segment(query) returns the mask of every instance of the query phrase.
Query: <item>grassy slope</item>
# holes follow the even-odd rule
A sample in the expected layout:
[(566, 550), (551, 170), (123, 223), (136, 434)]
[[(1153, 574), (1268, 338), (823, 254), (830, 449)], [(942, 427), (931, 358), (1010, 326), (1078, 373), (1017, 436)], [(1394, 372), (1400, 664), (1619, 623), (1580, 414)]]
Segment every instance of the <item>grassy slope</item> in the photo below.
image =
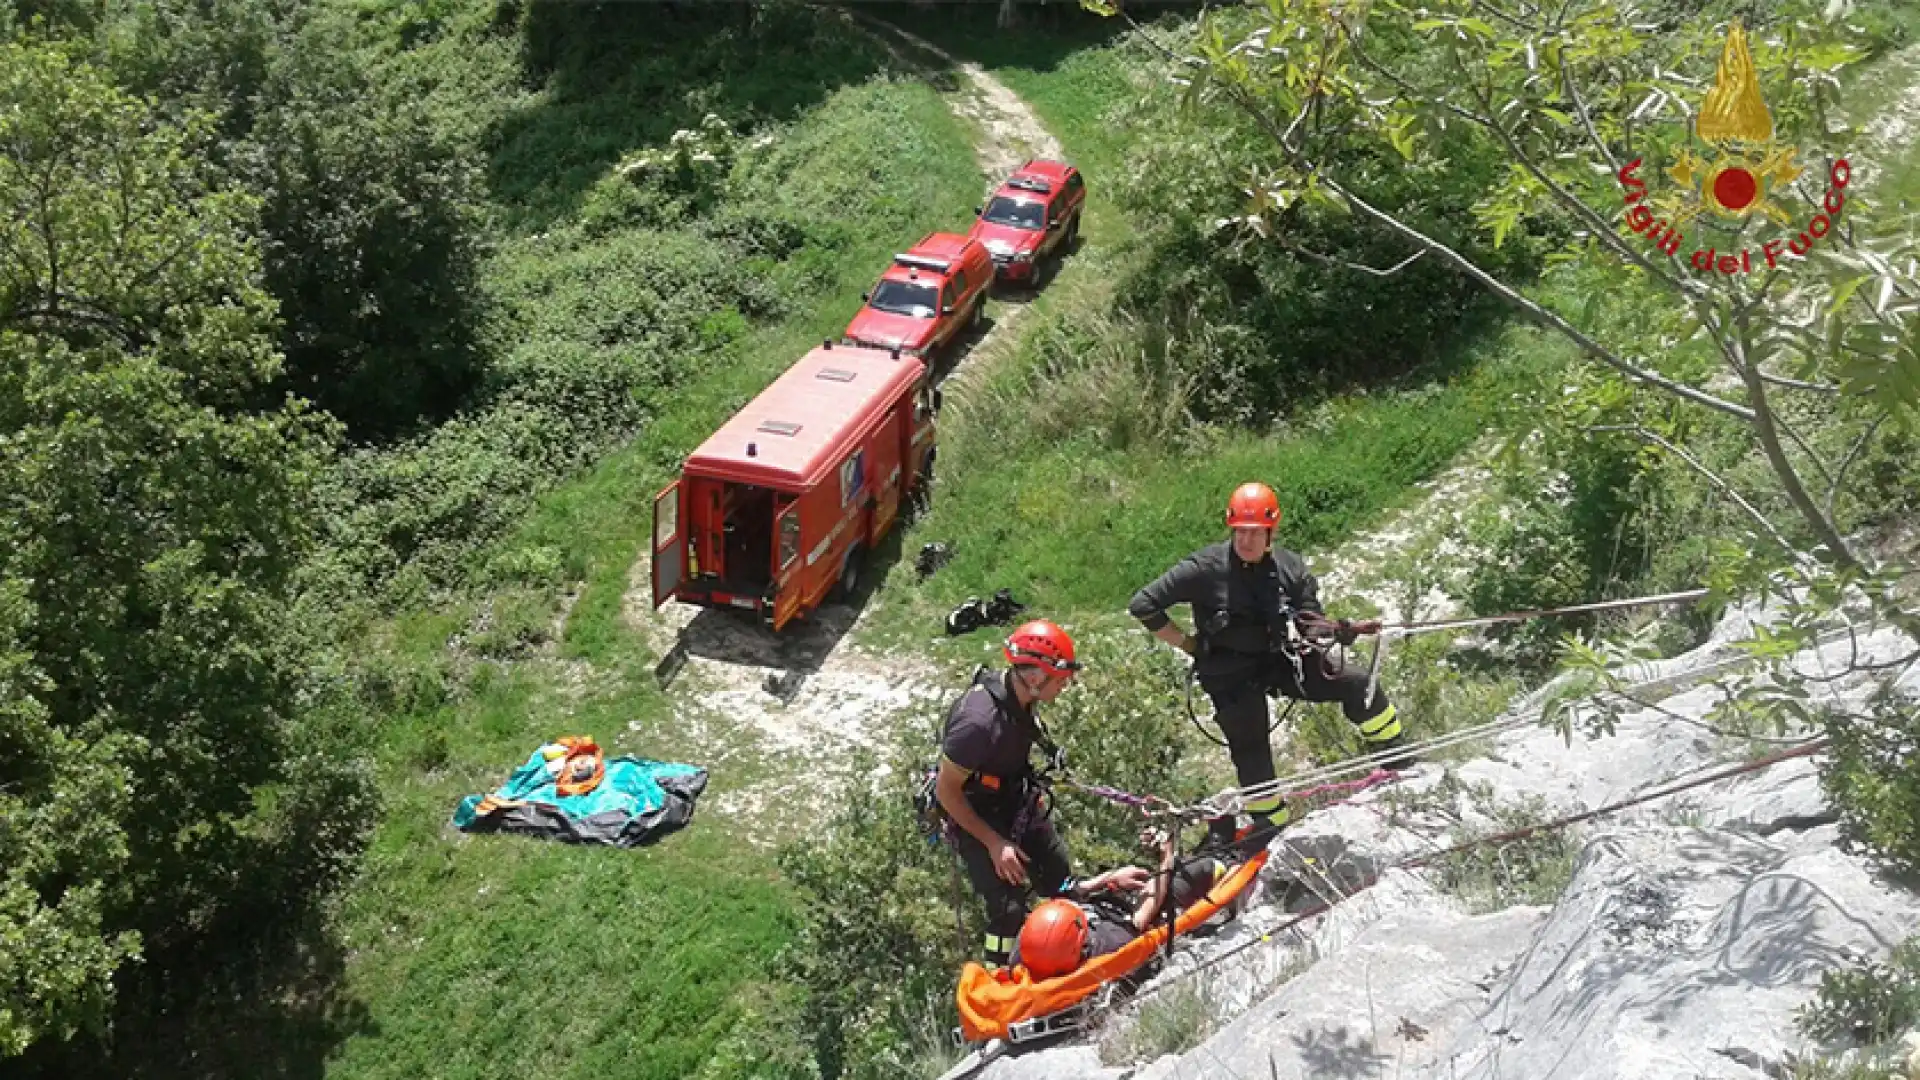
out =
[[(1151, 444), (1107, 451), (1095, 432), (1049, 444), (993, 419), (1035, 391), (1029, 381), (1046, 358), (1034, 344), (1052, 328), (1103, 316), (1111, 294), (1101, 282), (1127, 271), (1129, 225), (1100, 195), (1101, 179), (1126, 167), (1126, 128), (1109, 114), (1124, 115), (1134, 94), (1123, 49), (1110, 44), (1112, 23), (1093, 23), (1061, 33), (994, 34), (978, 32), (977, 17), (944, 9), (931, 14), (898, 13), (899, 22), (965, 58), (977, 61), (1027, 100), (1089, 174), (1088, 239), (1033, 314), (1022, 350), (994, 371), (977, 424), (960, 408), (943, 430), (942, 483), (933, 514), (907, 538), (907, 550), (936, 539), (953, 544), (956, 558), (933, 579), (916, 586), (907, 566), (895, 570), (869, 635), (896, 644), (924, 641), (942, 613), (963, 598), (1008, 586), (1035, 611), (1090, 625), (1131, 625), (1122, 612), (1133, 591), (1192, 548), (1216, 539), (1219, 503), (1237, 483), (1257, 476), (1278, 488), (1288, 517), (1282, 541), (1312, 556), (1324, 554), (1404, 500), (1489, 428), (1510, 393), (1564, 363), (1571, 350), (1527, 327), (1485, 336), (1439, 371), (1426, 372), (1401, 388), (1346, 398), (1276, 434), (1232, 433), (1191, 451)], [(936, 642), (937, 652), (972, 655), (970, 642)]]
[[(467, 667), (456, 702), (392, 721), (384, 765), (393, 806), (349, 915), (355, 989), (371, 1010), (371, 1024), (336, 1057), (339, 1076), (489, 1075), (529, 1069), (556, 1074), (697, 1075), (738, 1014), (760, 995), (764, 962), (785, 938), (790, 916), (775, 873), (706, 827), (637, 853), (589, 852), (504, 840), (461, 841), (442, 825), (458, 795), (487, 788), (533, 743), (565, 730), (591, 731), (621, 749), (695, 761), (704, 748), (685, 744), (650, 679), (651, 658), (620, 622), (627, 572), (646, 535), (648, 502), (673, 460), (809, 342), (840, 328), (873, 261), (921, 230), (962, 220), (978, 189), (953, 120), (918, 87), (886, 91), (910, 100), (913, 126), (938, 142), (903, 158), (877, 147), (889, 190), (901, 185), (860, 249), (838, 262), (839, 281), (809, 314), (752, 334), (734, 351), (738, 363), (707, 372), (658, 418), (643, 439), (549, 496), (502, 550), (557, 552), (585, 583), (553, 660)], [(1564, 356), (1556, 341), (1516, 328), (1485, 349), (1481, 371), (1418, 394), (1364, 397), (1335, 408), (1341, 420), (1289, 438), (1236, 438), (1202, 462), (1152, 450), (1092, 460), (1065, 448), (969, 445), (964, 424), (949, 423), (941, 507), (911, 540), (958, 539), (962, 557), (922, 591), (905, 590), (897, 567), (880, 628), (926, 639), (930, 616), (966, 593), (1010, 583), (1027, 600), (1112, 617), (1143, 573), (1212, 534), (1214, 492), (1252, 468), (1281, 478), (1300, 545), (1329, 543), (1439, 467), (1478, 432), (1511, 369)], [(1022, 55), (978, 56), (970, 47), (1005, 39), (969, 36), (928, 22), (913, 28), (983, 62), (1031, 103), (1095, 179), (1124, 160), (1123, 133), (1100, 116), (1126, 82), (1114, 55), (1036, 34), (1015, 43)], [(1095, 190), (1084, 255), (1036, 305), (1035, 321), (1071, 319), (1100, 297), (1101, 253), (1127, 226)], [(391, 626), (389, 648), (425, 667), (447, 662), (446, 643), (474, 614), (466, 607), (414, 613)], [(568, 691), (581, 676), (563, 660), (591, 665), (583, 689)], [(981, 644), (962, 640), (938, 647), (957, 656)], [(837, 118), (810, 120), (824, 137)], [(1082, 508), (1062, 522), (1057, 512), (1067, 502)], [(1364, 476), (1359, 490), (1338, 478)]]
[[(791, 932), (789, 900), (774, 871), (708, 820), (656, 846), (632, 852), (573, 849), (512, 838), (462, 838), (445, 824), (461, 795), (489, 789), (534, 746), (561, 733), (592, 733), (613, 751), (699, 762), (716, 748), (691, 745), (676, 733), (668, 704), (651, 682), (651, 658), (619, 620), (628, 572), (649, 531), (650, 501), (674, 461), (816, 339), (838, 332), (857, 306), (858, 289), (889, 252), (929, 229), (962, 221), (979, 189), (966, 134), (933, 92), (918, 84), (878, 82), (831, 91), (788, 134), (778, 198), (840, 208), (856, 240), (819, 266), (825, 284), (794, 316), (737, 339), (723, 362), (693, 375), (659, 410), (644, 435), (586, 475), (551, 492), (522, 526), (487, 558), (526, 554), (573, 569), (585, 585), (567, 620), (558, 658), (479, 663), (449, 647), (485, 599), (426, 605), (382, 627), (378, 638), (394, 664), (444, 679), (455, 688), (446, 702), (384, 719), (381, 770), (389, 807), (343, 921), (352, 991), (366, 1006), (368, 1022), (334, 1054), (329, 1072), (344, 1077), (525, 1075), (655, 1077), (698, 1076), (763, 987), (766, 965)], [(555, 175), (503, 176), (501, 189), (532, 193), (536, 217), (565, 213), (580, 182), (578, 161), (521, 154), (512, 168)], [(558, 599), (547, 595), (524, 617), (550, 619)]]

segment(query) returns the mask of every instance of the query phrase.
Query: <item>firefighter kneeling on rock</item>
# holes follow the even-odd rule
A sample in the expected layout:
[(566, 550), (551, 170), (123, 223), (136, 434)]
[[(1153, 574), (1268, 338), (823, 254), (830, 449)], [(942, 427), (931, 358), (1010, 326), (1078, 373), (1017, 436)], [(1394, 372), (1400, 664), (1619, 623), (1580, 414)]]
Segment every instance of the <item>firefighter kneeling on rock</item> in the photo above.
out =
[[(1225, 517), (1231, 538), (1196, 551), (1135, 594), (1128, 611), (1160, 639), (1194, 656), (1194, 675), (1212, 701), (1242, 788), (1274, 780), (1267, 695), (1274, 692), (1309, 702), (1337, 702), (1373, 751), (1398, 747), (1403, 741), (1395, 708), (1377, 688), (1369, 697), (1367, 672), (1353, 668), (1330, 671), (1323, 648), (1302, 637), (1302, 627), (1349, 644), (1357, 635), (1379, 633), (1379, 622), (1328, 621), (1317, 596), (1317, 583), (1299, 554), (1273, 546), (1273, 536), (1281, 518), (1277, 495), (1265, 484), (1247, 483), (1232, 492)], [(1288, 811), (1278, 793), (1246, 803), (1256, 828), (1287, 823)], [(1174, 627), (1166, 611), (1181, 602), (1190, 603), (1197, 632), (1191, 636)], [(1236, 823), (1230, 816), (1210, 821), (1210, 841), (1231, 841)], [(1405, 753), (1382, 762), (1388, 767), (1403, 767), (1412, 756)]]
[(1110, 888), (1138, 890), (1146, 881), (1146, 872), (1137, 867), (1106, 873), (1082, 883), (1072, 881), (1070, 855), (1051, 822), (1046, 792), (1029, 758), (1036, 744), (1051, 757), (1058, 752), (1034, 716), (1034, 705), (1055, 699), (1079, 669), (1071, 636), (1049, 620), (1034, 620), (1016, 629), (1003, 648), (1011, 669), (1000, 673), (983, 667), (966, 693), (950, 708), (934, 795), (956, 828), (952, 835), (970, 882), (987, 906), (985, 959), (988, 966), (1005, 966), (1026, 915), (1028, 886), (1041, 897), (1084, 896)]

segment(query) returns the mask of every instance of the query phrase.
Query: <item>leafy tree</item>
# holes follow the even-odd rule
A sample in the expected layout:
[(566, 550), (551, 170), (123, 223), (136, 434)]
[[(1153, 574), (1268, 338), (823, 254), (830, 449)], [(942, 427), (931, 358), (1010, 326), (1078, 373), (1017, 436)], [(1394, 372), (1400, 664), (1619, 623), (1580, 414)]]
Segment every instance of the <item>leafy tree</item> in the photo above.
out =
[(0, 766), (0, 924), (0, 1057), (15, 1055), (40, 1038), (62, 1039), (102, 1025), (111, 999), (111, 978), (121, 962), (138, 954), (138, 934), (103, 930), (103, 885), (126, 864), (127, 852), (121, 822), (130, 780), (113, 736), (70, 736), (49, 724), (46, 708), (33, 696), (46, 685), (17, 640), (32, 616), (22, 581), (0, 578), (0, 744), (8, 748)]
[[(286, 625), (291, 575), (310, 547), (304, 505), (336, 428), (295, 400), (262, 412), (249, 407), (280, 373), (273, 302), (261, 286), (254, 199), (211, 184), (202, 154), (212, 128), (203, 113), (177, 128), (118, 91), (69, 44), (0, 44), (0, 539), (0, 809), (6, 810), (0, 897), (0, 1046), (9, 1051), (99, 1025), (108, 1001), (108, 977), (142, 947), (149, 958), (197, 944), (259, 876), (313, 863), (287, 854), (288, 837), (350, 847), (358, 838), (324, 828), (335, 809), (309, 801), (288, 757), (303, 745), (296, 722), (305, 647), (300, 629)], [(322, 817), (288, 824), (273, 807)]]
[[(1841, 417), (1863, 432), (1920, 404), (1920, 352), (1914, 334), (1920, 291), (1908, 261), (1917, 241), (1901, 231), (1874, 234), (1872, 207), (1851, 190), (1845, 131), (1832, 114), (1838, 70), (1861, 55), (1840, 23), (1821, 21), (1804, 1), (1778, 6), (1756, 30), (1751, 62), (1737, 61), (1729, 44), (1719, 65), (1766, 91), (1772, 107), (1769, 134), (1797, 147), (1805, 167), (1791, 186), (1778, 171), (1763, 174), (1796, 224), (1819, 218), (1825, 246), (1796, 243), (1750, 273), (1692, 272), (1693, 252), (1655, 243), (1670, 234), (1630, 209), (1654, 168), (1700, 161), (1682, 107), (1703, 97), (1699, 72), (1729, 40), (1727, 26), (1706, 15), (1655, 17), (1639, 4), (1594, 0), (1562, 4), (1445, 0), (1417, 8), (1397, 1), (1268, 0), (1253, 26), (1229, 37), (1218, 18), (1205, 18), (1182, 76), (1190, 102), (1229, 102), (1259, 123), (1280, 160), (1248, 169), (1244, 228), (1285, 241), (1293, 207), (1302, 202), (1347, 212), (1402, 243), (1408, 253), (1436, 257), (1635, 386), (1741, 421), (1819, 557), (1846, 568), (1860, 563), (1808, 475), (1839, 487), (1849, 461), (1829, 461), (1794, 430), (1777, 398), (1785, 393), (1842, 400)], [(1506, 168), (1477, 210), (1497, 246), (1531, 213), (1558, 218), (1568, 227), (1555, 258), (1603, 260), (1624, 268), (1649, 321), (1681, 331), (1659, 356), (1595, 328), (1590, 312), (1564, 314), (1413, 223), (1409, 194), (1376, 206), (1348, 181), (1357, 143), (1389, 147), (1415, 169), (1431, 165), (1440, 131), (1465, 124), (1500, 147)], [(1696, 466), (1743, 507), (1763, 541), (1790, 553), (1797, 542), (1724, 480), (1693, 460), (1655, 423), (1640, 422), (1629, 433)], [(1750, 219), (1729, 228), (1703, 213), (1689, 230), (1718, 249), (1764, 251)], [(1740, 390), (1735, 397), (1711, 382), (1717, 367)], [(1655, 204), (1655, 210), (1681, 221), (1678, 204)], [(1816, 297), (1813, 319), (1797, 316)]]
[(90, 43), (90, 56), (130, 93), (154, 98), (165, 116), (177, 121), (197, 112), (212, 117), (213, 135), (201, 149), (233, 184), (260, 197), (258, 224), (266, 289), (279, 305), (283, 362), (278, 378), (261, 384), (259, 400), (268, 402), (291, 390), (339, 417), (357, 440), (381, 441), (452, 414), (475, 390), (485, 367), (476, 331), (479, 314), (476, 150), (444, 132), (428, 106), (378, 69), (372, 49), (350, 17), (305, 0), (139, 0), (87, 16), (55, 11), (46, 31)]
[[(1853, 835), (1890, 862), (1912, 870), (1916, 777), (1910, 761), (1911, 703), (1817, 710), (1793, 658), (1839, 629), (1858, 637), (1883, 622), (1920, 638), (1920, 619), (1898, 587), (1899, 568), (1870, 567), (1842, 531), (1835, 509), (1862, 449), (1884, 424), (1911, 429), (1920, 399), (1920, 280), (1914, 275), (1920, 240), (1904, 222), (1884, 219), (1845, 155), (1857, 133), (1835, 116), (1839, 70), (1865, 53), (1853, 29), (1802, 0), (1743, 11), (1745, 27), (1720, 4), (1675, 9), (1620, 0), (1432, 0), (1418, 7), (1393, 0), (1266, 0), (1246, 28), (1206, 17), (1180, 75), (1189, 103), (1226, 102), (1260, 126), (1275, 157), (1248, 163), (1243, 228), (1285, 244), (1301, 203), (1344, 213), (1474, 281), (1519, 314), (1571, 342), (1596, 370), (1559, 412), (1586, 420), (1563, 433), (1578, 438), (1627, 436), (1682, 463), (1741, 513), (1750, 537), (1712, 560), (1715, 597), (1756, 596), (1779, 614), (1741, 645), (1763, 663), (1761, 672), (1729, 693), (1713, 718), (1732, 725), (1770, 723), (1779, 737), (1824, 726), (1833, 758), (1822, 771)], [(1506, 168), (1475, 209), (1496, 247), (1542, 217), (1561, 226), (1550, 259), (1608, 267), (1636, 320), (1600, 320), (1601, 290), (1577, 304), (1556, 303), (1419, 227), (1417, 202), (1403, 193), (1370, 200), (1353, 181), (1356, 144), (1389, 147), (1416, 170), (1439, 161), (1441, 131), (1466, 125), (1498, 148)], [(1607, 682), (1593, 721), (1604, 732), (1625, 706), (1613, 668), (1646, 652), (1646, 642), (1570, 646), (1571, 665)], [(1686, 444), (1705, 421), (1735, 430), (1740, 450), (1766, 467), (1743, 475), (1705, 461)], [(1920, 652), (1870, 662), (1856, 653), (1840, 675), (1901, 674), (1920, 662)], [(1810, 417), (1828, 430), (1808, 439), (1798, 428)]]
[(471, 155), (445, 138), (426, 104), (405, 98), (356, 59), (350, 32), (331, 17), (318, 17), (298, 28), (274, 57), (257, 117), (236, 157), (243, 182), (263, 196), (265, 286), (279, 302), (285, 321), (286, 376), (276, 386), (308, 397), (346, 422), (356, 438), (385, 438), (452, 415), (477, 389), (486, 368), (476, 329), (481, 318), (477, 202), (479, 170)]

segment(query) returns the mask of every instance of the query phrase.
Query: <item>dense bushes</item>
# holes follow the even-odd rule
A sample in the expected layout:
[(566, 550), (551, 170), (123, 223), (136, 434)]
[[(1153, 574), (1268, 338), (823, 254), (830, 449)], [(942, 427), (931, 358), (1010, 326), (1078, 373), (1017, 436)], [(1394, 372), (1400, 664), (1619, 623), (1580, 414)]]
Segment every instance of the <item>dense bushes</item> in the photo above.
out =
[[(1135, 133), (1126, 171), (1113, 179), (1112, 196), (1138, 225), (1151, 253), (1119, 290), (1122, 307), (1176, 337), (1205, 337), (1211, 347), (1189, 365), (1199, 382), (1193, 400), (1200, 419), (1262, 425), (1330, 392), (1380, 383), (1449, 356), (1451, 347), (1485, 326), (1490, 308), (1482, 287), (1436, 259), (1421, 259), (1383, 277), (1350, 268), (1354, 264), (1385, 270), (1405, 262), (1411, 253), (1403, 242), (1335, 207), (1296, 203), (1275, 235), (1246, 236), (1235, 227), (1247, 208), (1249, 176), (1279, 162), (1269, 136), (1236, 110), (1208, 106), (1197, 112), (1179, 107), (1178, 87), (1160, 82), (1126, 111)], [(1390, 150), (1356, 138), (1341, 143), (1335, 160), (1357, 192), (1376, 204), (1404, 208), (1409, 224), (1473, 257), (1497, 274), (1524, 279), (1537, 267), (1542, 245), (1519, 229), (1497, 248), (1481, 232), (1472, 209), (1506, 166), (1464, 125), (1444, 134), (1444, 161), (1404, 161)]]
[(282, 305), (287, 372), (279, 387), (310, 398), (342, 420), (360, 441), (381, 440), (445, 418), (469, 400), (487, 367), (479, 342), (478, 166), (471, 148), (450, 143), (429, 110), (345, 58), (353, 56), (351, 36), (323, 17), (301, 28), (280, 53), (237, 173), (265, 198), (262, 223), (267, 286)]
[[(0, 538), (0, 673), (7, 745), (0, 780), (8, 804), (3, 939), (33, 942), (17, 959), (11, 945), (0, 986), (0, 1043), (11, 1049), (100, 1027), (115, 966), (135, 953), (180, 955), (235, 932), (265, 907), (285, 913), (320, 899), (358, 848), (365, 789), (343, 744), (316, 747), (300, 723), (311, 639), (284, 619), (295, 574), (313, 540), (306, 505), (334, 428), (296, 401), (265, 412), (246, 408), (279, 371), (270, 301), (249, 236), (258, 202), (223, 186), (198, 160), (207, 125), (169, 126), (59, 47), (0, 44), (0, 139), (10, 150), (0, 177), (0, 219), (11, 224), (0, 288)], [(63, 938), (74, 951), (47, 969)]]
[[(931, 846), (915, 830), (910, 798), (921, 768), (936, 760), (946, 707), (912, 716), (890, 750), (886, 778), (875, 784), (872, 768), (854, 768), (828, 825), (781, 852), (780, 865), (805, 896), (805, 921), (790, 960), (790, 974), (806, 988), (800, 1026), (811, 1043), (822, 1075), (875, 1078), (929, 1074), (923, 1065), (941, 1054), (959, 965), (974, 956), (984, 924), (981, 902), (956, 874), (955, 857), (943, 846)], [(1182, 758), (1186, 721), (1180, 709), (1181, 678), (1171, 652), (1139, 634), (1089, 634), (1081, 628), (1081, 652), (1088, 669), (1042, 716), (1076, 774), (1127, 790), (1186, 800), (1211, 790)], [(1137, 848), (1138, 815), (1110, 803), (1065, 790), (1058, 793), (1055, 820), (1074, 855), (1076, 874), (1145, 860)]]
[(171, 119), (197, 108), (213, 113), (219, 134), (205, 149), (229, 182), (260, 196), (259, 235), (267, 289), (278, 303), (284, 364), (279, 378), (259, 388), (258, 401), (270, 403), (291, 390), (340, 418), (356, 440), (381, 440), (451, 414), (473, 390), (485, 365), (476, 341), (478, 149), (451, 140), (430, 108), (370, 66), (351, 20), (304, 0), (279, 5), (161, 0), (112, 10), (92, 31), (95, 58), (131, 93), (152, 95)]

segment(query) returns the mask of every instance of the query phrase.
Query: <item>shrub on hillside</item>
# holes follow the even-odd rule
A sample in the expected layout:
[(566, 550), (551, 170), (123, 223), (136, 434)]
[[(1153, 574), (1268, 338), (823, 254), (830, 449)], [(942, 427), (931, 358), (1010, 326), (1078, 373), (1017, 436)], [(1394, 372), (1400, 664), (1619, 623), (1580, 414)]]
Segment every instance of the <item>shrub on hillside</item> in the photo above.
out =
[(1880, 696), (1864, 715), (1831, 717), (1824, 728), (1833, 743), (1821, 763), (1822, 783), (1833, 799), (1847, 837), (1902, 874), (1920, 877), (1920, 747), (1915, 702), (1889, 694)]
[[(1510, 509), (1489, 540), (1490, 553), (1469, 576), (1465, 596), (1475, 612), (1487, 613), (1556, 607), (1697, 584), (1705, 573), (1711, 539), (1724, 524), (1723, 498), (1690, 467), (1617, 427), (1671, 423), (1635, 397), (1598, 388), (1589, 373), (1570, 372), (1568, 385), (1542, 388), (1532, 402), (1532, 414), (1544, 437), (1523, 452), (1518, 448), (1503, 461), (1500, 483)], [(1551, 662), (1564, 635), (1592, 630), (1595, 616), (1568, 616), (1495, 628), (1489, 632), (1519, 662), (1535, 669)], [(1668, 431), (1669, 438), (1691, 443), (1696, 456), (1724, 469), (1722, 434), (1711, 420), (1691, 419)], [(1705, 632), (1704, 616), (1683, 608), (1649, 613), (1674, 628), (1668, 644), (1684, 646)]]
[[(1180, 108), (1178, 88), (1162, 83), (1137, 103), (1124, 103), (1132, 139), (1127, 171), (1112, 183), (1113, 198), (1145, 227), (1148, 258), (1120, 289), (1119, 305), (1179, 338), (1205, 339), (1210, 347), (1186, 360), (1197, 380), (1193, 407), (1201, 419), (1263, 425), (1307, 400), (1341, 388), (1380, 383), (1446, 355), (1447, 346), (1480, 325), (1488, 304), (1479, 285), (1434, 259), (1419, 260), (1384, 278), (1344, 267), (1349, 263), (1386, 269), (1408, 258), (1406, 246), (1338, 209), (1300, 204), (1290, 208), (1283, 235), (1256, 240), (1236, 239), (1230, 224), (1246, 211), (1247, 169), (1272, 164), (1276, 156), (1266, 134), (1237, 112), (1218, 107), (1196, 112)], [(1540, 250), (1520, 229), (1497, 248), (1482, 237), (1472, 210), (1503, 166), (1466, 125), (1445, 132), (1445, 165), (1411, 164), (1357, 138), (1344, 148), (1341, 161), (1358, 193), (1377, 203), (1415, 206), (1409, 223), (1467, 253), (1498, 274), (1525, 277), (1537, 267)]]
[[(864, 762), (836, 798), (837, 811), (825, 827), (781, 852), (780, 865), (803, 895), (803, 929), (790, 959), (791, 973), (808, 988), (803, 1020), (826, 1077), (889, 1077), (909, 1074), (909, 1064), (929, 1056), (928, 1038), (953, 1026), (952, 996), (962, 960), (976, 959), (984, 923), (981, 903), (958, 874), (957, 860), (944, 845), (932, 846), (916, 830), (910, 797), (922, 769), (936, 760), (947, 704), (913, 715), (900, 729), (885, 779), (875, 784)], [(1183, 773), (1179, 680), (1166, 650), (1133, 636), (1088, 636), (1081, 646), (1087, 668), (1068, 691), (1042, 711), (1042, 720), (1064, 749), (1072, 775), (1125, 790), (1187, 800), (1205, 791)], [(1136, 847), (1141, 818), (1106, 801), (1058, 791), (1054, 819), (1073, 853), (1076, 874), (1142, 860)]]
[[(351, 751), (308, 722), (305, 673), (314, 640), (287, 619), (295, 573), (313, 541), (307, 501), (335, 429), (295, 400), (263, 413), (246, 407), (280, 373), (272, 308), (250, 233), (258, 203), (221, 185), (201, 155), (211, 130), (199, 116), (182, 130), (122, 93), (65, 47), (0, 45), (0, 135), (14, 167), (0, 171), (0, 219), (43, 222), (32, 247), (12, 247), (0, 285), (0, 657), (7, 748), (0, 771), (9, 824), (0, 939), (36, 943), (0, 983), (8, 1049), (100, 1027), (114, 970), (135, 951), (171, 977), (202, 961), (207, 948), (321, 900), (362, 843), (365, 778), (352, 770)], [(39, 949), (71, 938), (72, 961), (47, 979)]]
[(804, 842), (790, 845), (780, 852), (778, 865), (803, 895), (802, 924), (787, 960), (787, 973), (807, 988), (802, 1018), (822, 1076), (880, 1078), (903, 1075), (918, 1010), (951, 994), (962, 957), (956, 950), (955, 917), (962, 918), (969, 947), (978, 943), (981, 923), (976, 899), (966, 895), (956, 913), (950, 852), (923, 839), (916, 829), (911, 801), (920, 744), (933, 740), (934, 716), (921, 714), (903, 729), (922, 737), (904, 740), (897, 764), (876, 785), (870, 759), (856, 764), (850, 780), (836, 794), (834, 814)]
[(1902, 943), (1886, 962), (1865, 961), (1822, 973), (1820, 987), (1814, 1000), (1801, 1008), (1796, 1018), (1803, 1031), (1822, 1040), (1845, 1040), (1859, 1044), (1878, 1044), (1920, 1024), (1920, 936)]

